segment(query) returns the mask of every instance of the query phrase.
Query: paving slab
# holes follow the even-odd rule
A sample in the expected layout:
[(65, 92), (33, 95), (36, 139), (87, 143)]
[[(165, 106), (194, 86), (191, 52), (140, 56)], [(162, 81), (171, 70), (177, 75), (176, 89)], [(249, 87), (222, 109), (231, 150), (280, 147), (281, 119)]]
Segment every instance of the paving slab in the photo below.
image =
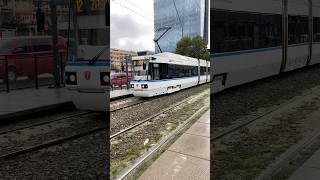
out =
[(191, 128), (186, 131), (187, 134), (202, 136), (208, 137), (209, 139), (210, 135), (210, 124), (198, 122), (196, 122)]
[(206, 112), (203, 116), (199, 118), (197, 122), (205, 123), (210, 124), (210, 110)]
[[(320, 170), (320, 150), (319, 150), (314, 154), (313, 155), (313, 156), (303, 164), (304, 167), (317, 168)], [(320, 175), (319, 178), (320, 180)]]
[(320, 150), (318, 150), (297, 170), (292, 174), (288, 180), (298, 180), (302, 179), (313, 180), (319, 180), (320, 178)]
[(171, 152), (169, 151), (164, 154), (154, 163), (149, 167), (150, 170), (145, 172), (139, 179), (140, 180), (210, 180), (210, 161), (197, 158), (177, 153)]
[(202, 180), (210, 180), (210, 136), (206, 137), (206, 136), (210, 129), (208, 122), (210, 122), (210, 109), (200, 118), (201, 122), (199, 120), (194, 124), (180, 137), (168, 149), (139, 177), (139, 180), (195, 180), (193, 179)]
[(169, 151), (171, 151), (179, 153), (196, 157), (204, 159), (210, 160), (210, 138), (206, 137), (188, 134), (184, 133), (169, 149)]
[(320, 169), (314, 168), (301, 167), (287, 180), (319, 180), (320, 178)]

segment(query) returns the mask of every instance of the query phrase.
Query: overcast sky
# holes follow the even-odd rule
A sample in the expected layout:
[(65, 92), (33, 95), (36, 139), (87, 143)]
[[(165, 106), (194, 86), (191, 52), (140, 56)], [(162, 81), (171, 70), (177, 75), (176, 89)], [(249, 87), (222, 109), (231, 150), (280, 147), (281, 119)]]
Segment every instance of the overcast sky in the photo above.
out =
[(153, 40), (154, 36), (153, 11), (153, 0), (111, 0), (111, 22), (110, 26), (111, 32), (111, 48), (116, 48), (128, 50), (139, 51), (147, 50), (154, 51), (154, 44)]

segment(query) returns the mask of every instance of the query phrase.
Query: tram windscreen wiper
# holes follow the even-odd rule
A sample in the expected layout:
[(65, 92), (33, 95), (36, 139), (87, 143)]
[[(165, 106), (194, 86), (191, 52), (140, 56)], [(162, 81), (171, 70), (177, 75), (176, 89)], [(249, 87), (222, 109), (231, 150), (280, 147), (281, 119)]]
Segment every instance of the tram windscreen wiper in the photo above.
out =
[(97, 61), (102, 54), (108, 49), (109, 49), (109, 47), (105, 47), (107, 48), (104, 48), (95, 56), (88, 62), (88, 65), (92, 65), (96, 62), (94, 61)]

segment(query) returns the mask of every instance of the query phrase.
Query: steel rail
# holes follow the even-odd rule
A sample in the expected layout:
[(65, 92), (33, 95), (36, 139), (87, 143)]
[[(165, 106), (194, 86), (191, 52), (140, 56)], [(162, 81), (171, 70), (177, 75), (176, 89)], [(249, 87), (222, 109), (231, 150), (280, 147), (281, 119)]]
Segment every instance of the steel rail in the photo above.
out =
[(36, 151), (42, 149), (57, 145), (62, 144), (68, 141), (80, 138), (100, 131), (108, 129), (107, 128), (107, 126), (103, 126), (105, 127), (101, 127), (97, 128), (81, 133), (65, 137), (47, 141), (45, 143), (41, 143), (41, 144), (26, 148), (24, 148), (21, 150), (16, 151), (5, 154), (0, 156), (0, 160), (6, 160), (20, 155)]
[(152, 156), (157, 152), (163, 148), (167, 144), (173, 140), (179, 133), (187, 127), (187, 125), (191, 123), (194, 119), (196, 117), (202, 113), (205, 110), (209, 109), (209, 106), (204, 106), (198, 110), (190, 117), (177, 127), (177, 128), (164, 138), (158, 143), (149, 151), (145, 154), (131, 166), (124, 170), (121, 174), (116, 177), (117, 180), (121, 180), (126, 178), (129, 174), (142, 165), (145, 161), (146, 160)]
[(196, 97), (190, 97), (176, 104), (164, 109), (165, 110), (161, 110), (160, 112), (150, 116), (150, 117), (147, 118), (133, 125), (128, 127), (121, 130), (116, 133), (115, 133), (110, 136), (110, 140), (121, 135), (122, 134), (123, 134), (137, 127), (138, 127), (143, 124), (161, 115), (177, 107), (186, 102), (195, 98)]
[(32, 128), (34, 127), (43, 125), (48, 124), (55, 122), (64, 120), (69, 119), (75, 117), (81, 116), (92, 113), (93, 112), (81, 112), (83, 113), (79, 113), (70, 115), (47, 121), (38, 123), (36, 123), (29, 125), (13, 129), (6, 131), (0, 131), (0, 135), (2, 135), (10, 133), (17, 131), (23, 130), (25, 129)]

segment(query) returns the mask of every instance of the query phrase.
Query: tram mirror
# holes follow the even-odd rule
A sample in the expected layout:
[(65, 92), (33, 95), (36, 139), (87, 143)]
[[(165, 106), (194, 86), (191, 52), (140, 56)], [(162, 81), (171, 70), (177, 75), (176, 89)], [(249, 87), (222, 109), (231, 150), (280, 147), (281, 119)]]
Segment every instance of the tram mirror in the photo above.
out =
[(143, 70), (146, 70), (146, 64), (144, 62), (143, 66)]

